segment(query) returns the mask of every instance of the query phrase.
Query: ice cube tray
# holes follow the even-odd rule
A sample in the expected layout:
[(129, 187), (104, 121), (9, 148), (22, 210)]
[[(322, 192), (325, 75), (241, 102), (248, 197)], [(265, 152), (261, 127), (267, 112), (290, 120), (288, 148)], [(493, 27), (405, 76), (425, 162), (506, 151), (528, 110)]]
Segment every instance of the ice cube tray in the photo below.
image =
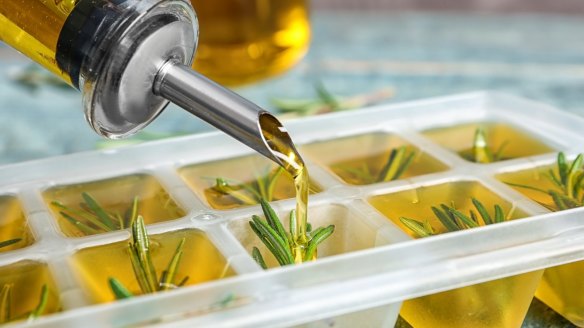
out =
[[(336, 224), (336, 233), (319, 250), (319, 259), (315, 262), (264, 271), (250, 257), (250, 247), (259, 243), (246, 224), (252, 214), (260, 214), (259, 206), (236, 207), (225, 210), (213, 209), (196, 183), (189, 183), (185, 170), (216, 161), (227, 161), (252, 154), (249, 150), (219, 132), (178, 138), (112, 150), (82, 153), (7, 166), (0, 168), (0, 194), (14, 197), (19, 201), (34, 238), (32, 245), (0, 253), (0, 269), (32, 261), (47, 268), (63, 307), (61, 312), (42, 317), (31, 325), (41, 327), (72, 327), (145, 325), (183, 327), (393, 327), (402, 301), (470, 286), (480, 286), (496, 279), (526, 274), (538, 282), (541, 269), (584, 259), (584, 216), (581, 209), (553, 213), (499, 180), (497, 176), (528, 170), (553, 163), (557, 152), (564, 151), (572, 158), (583, 149), (582, 119), (534, 102), (500, 94), (483, 92), (384, 106), (293, 121), (285, 123), (303, 155), (313, 180), (321, 191), (310, 196), (309, 219), (315, 225)], [(210, 245), (206, 253), (215, 253), (229, 264), (233, 274), (223, 279), (209, 279), (168, 292), (104, 304), (90, 291), (103, 289), (84, 278), (91, 269), (91, 253), (127, 240), (130, 232), (124, 230), (82, 237), (66, 235), (48, 203), (46, 195), (57, 189), (136, 175), (152, 177), (186, 215), (159, 222), (154, 219), (147, 227), (151, 235), (160, 236), (189, 232), (204, 236)], [(494, 197), (520, 212), (524, 218), (480, 228), (414, 240), (380, 210), (376, 209), (373, 199), (380, 197), (400, 197), (422, 203), (432, 188), (445, 188), (437, 193), (444, 200), (461, 192)], [(520, 146), (516, 157), (490, 164), (478, 164), (467, 161), (441, 137), (434, 138), (437, 132), (479, 122), (509, 126), (541, 144), (531, 153), (523, 153)], [(380, 146), (379, 137), (384, 135), (416, 148), (432, 163), (431, 168), (395, 181), (366, 184), (348, 183), (330, 168), (330, 164), (377, 154)], [(272, 202), (276, 211), (284, 215), (295, 206), (293, 198)], [(225, 174), (253, 169), (246, 166), (227, 167)], [(95, 256), (100, 268), (107, 266), (107, 260)], [(465, 140), (464, 132), (458, 131), (456, 139)], [(355, 139), (365, 139), (364, 143), (353, 143)], [(90, 257), (80, 262), (86, 251)]]

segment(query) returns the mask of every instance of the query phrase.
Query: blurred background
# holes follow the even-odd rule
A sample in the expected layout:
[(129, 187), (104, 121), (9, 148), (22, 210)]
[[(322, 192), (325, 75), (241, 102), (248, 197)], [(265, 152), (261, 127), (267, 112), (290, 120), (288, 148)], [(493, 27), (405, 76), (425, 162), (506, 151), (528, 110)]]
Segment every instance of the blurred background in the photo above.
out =
[[(244, 85), (233, 83), (234, 90), (272, 111), (284, 114), (284, 118), (312, 115), (378, 102), (390, 103), (481, 90), (496, 90), (548, 103), (578, 115), (584, 115), (584, 0), (549, 1), (539, 0), (358, 0), (315, 0), (309, 3), (311, 40), (307, 55), (290, 69), (268, 78), (249, 81)], [(41, 68), (0, 42), (0, 165), (118, 145), (120, 143), (101, 140), (90, 128), (83, 117), (80, 93), (59, 83)], [(171, 106), (142, 134), (125, 142), (129, 143), (181, 134), (188, 134), (211, 130), (209, 126)], [(231, 0), (243, 8), (270, 6), (270, 0)], [(318, 96), (323, 90), (344, 105), (332, 109)], [(314, 107), (294, 107), (295, 100), (317, 100)], [(202, 46), (197, 56), (201, 61), (207, 54)], [(228, 61), (218, 61), (220, 66)]]

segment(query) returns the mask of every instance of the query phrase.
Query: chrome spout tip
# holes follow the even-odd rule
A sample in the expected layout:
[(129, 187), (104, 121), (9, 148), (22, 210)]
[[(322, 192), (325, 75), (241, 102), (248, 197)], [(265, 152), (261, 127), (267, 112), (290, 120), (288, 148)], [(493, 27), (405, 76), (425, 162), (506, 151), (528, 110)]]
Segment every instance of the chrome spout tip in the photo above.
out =
[(254, 148), (259, 152), (276, 163), (283, 167), (294, 166), (299, 166), (292, 169), (295, 171), (299, 170), (304, 163), (297, 150), (286, 128), (277, 118), (267, 111), (260, 111), (258, 114), (258, 127), (263, 145), (262, 149)]

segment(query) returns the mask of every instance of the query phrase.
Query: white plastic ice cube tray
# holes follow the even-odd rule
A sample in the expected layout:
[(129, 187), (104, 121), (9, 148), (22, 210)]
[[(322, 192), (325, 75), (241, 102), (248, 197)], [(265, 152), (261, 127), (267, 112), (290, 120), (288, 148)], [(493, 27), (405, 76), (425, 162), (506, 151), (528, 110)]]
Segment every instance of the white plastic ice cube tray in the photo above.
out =
[[(148, 325), (198, 327), (285, 327), (304, 324), (313, 327), (335, 325), (342, 327), (393, 327), (402, 300), (569, 262), (584, 259), (584, 215), (581, 209), (551, 213), (494, 178), (494, 174), (555, 161), (556, 152), (488, 164), (476, 164), (468, 162), (424, 137), (419, 131), (468, 122), (494, 121), (508, 123), (530, 133), (553, 148), (571, 155), (582, 152), (584, 120), (541, 104), (509, 96), (491, 93), (474, 93), (377, 107), (293, 121), (285, 123), (297, 145), (371, 132), (388, 132), (399, 136), (451, 167), (445, 171), (402, 180), (363, 186), (352, 186), (343, 183), (305, 155), (311, 178), (325, 190), (309, 198), (309, 219), (319, 225), (327, 224), (331, 216), (337, 218), (337, 234), (344, 234), (342, 241), (349, 244), (361, 234), (367, 236), (358, 251), (322, 258), (315, 262), (264, 271), (258, 267), (238, 240), (252, 214), (261, 214), (258, 206), (223, 211), (210, 209), (182, 180), (176, 170), (187, 165), (250, 154), (249, 150), (219, 132), (172, 139), (113, 150), (83, 153), (0, 167), (1, 194), (15, 195), (21, 202), (36, 240), (32, 246), (0, 254), (0, 267), (26, 258), (46, 262), (58, 286), (64, 309), (61, 313), (45, 316), (32, 324), (39, 327), (66, 327)], [(148, 225), (151, 234), (187, 228), (203, 229), (238, 274), (234, 277), (182, 288), (168, 292), (100, 305), (91, 305), (83, 294), (69, 264), (69, 258), (77, 249), (128, 239), (128, 230), (79, 238), (63, 237), (42, 196), (42, 192), (52, 186), (100, 180), (135, 173), (146, 173), (155, 177), (188, 214), (181, 219)], [(533, 217), (495, 225), (414, 241), (365, 201), (372, 196), (426, 185), (459, 180), (476, 180)], [(286, 213), (294, 207), (294, 199), (273, 202), (277, 212)], [(234, 301), (220, 305), (227, 295), (233, 295)]]

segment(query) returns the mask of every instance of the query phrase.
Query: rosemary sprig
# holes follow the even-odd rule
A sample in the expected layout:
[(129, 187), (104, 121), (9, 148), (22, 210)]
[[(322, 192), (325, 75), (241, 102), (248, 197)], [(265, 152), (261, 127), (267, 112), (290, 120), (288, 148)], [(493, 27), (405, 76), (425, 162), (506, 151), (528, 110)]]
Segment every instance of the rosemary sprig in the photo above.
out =
[(0, 241), (0, 248), (6, 247), (17, 243), (21, 241), (23, 239), (21, 238), (16, 238), (7, 240), (3, 241)]
[[(159, 277), (153, 263), (150, 252), (150, 242), (143, 218), (139, 214), (132, 221), (132, 239), (128, 246), (132, 266), (135, 278), (143, 294), (154, 293), (171, 289), (177, 288), (184, 285), (188, 281), (188, 276), (179, 281), (176, 281), (178, 270), (183, 252), (185, 238), (182, 238), (168, 264)], [(108, 283), (116, 299), (122, 299), (132, 297), (133, 293), (128, 290), (117, 278), (109, 277)]]
[(220, 177), (215, 179), (215, 184), (212, 188), (213, 190), (222, 195), (227, 195), (233, 197), (240, 205), (254, 205), (259, 203), (261, 199), (264, 199), (270, 201), (274, 200), (274, 190), (278, 180), (284, 171), (283, 167), (278, 167), (272, 171), (264, 170), (268, 173), (262, 175), (258, 175), (254, 180), (248, 183), (232, 181)]
[(584, 206), (584, 155), (580, 154), (570, 164), (566, 159), (564, 152), (559, 152), (557, 156), (556, 167), (549, 170), (544, 176), (554, 185), (555, 189), (546, 190), (532, 186), (506, 182), (505, 183), (511, 186), (533, 190), (542, 193), (547, 194), (550, 198), (553, 204), (539, 203), (552, 211), (559, 211)]
[(346, 110), (363, 107), (380, 102), (393, 96), (393, 90), (389, 88), (384, 88), (371, 93), (362, 94), (351, 97), (340, 99), (334, 96), (326, 89), (322, 83), (319, 82), (314, 85), (316, 95), (316, 99), (292, 99), (276, 98), (270, 99), (273, 105), (286, 116), (304, 116), (315, 115)]
[[(489, 214), (485, 206), (476, 198), (472, 198), (471, 200), (475, 209), (470, 209), (468, 216), (456, 209), (453, 204), (449, 206), (445, 204), (431, 207), (432, 211), (443, 227), (448, 232), (456, 231), (478, 227), (484, 225), (488, 225), (506, 221), (510, 214), (505, 215), (500, 205), (494, 204), (494, 215)], [(417, 238), (421, 238), (436, 235), (437, 231), (432, 227), (428, 220), (422, 221), (404, 217), (400, 217), (400, 222), (413, 232)]]
[(89, 193), (83, 192), (81, 195), (83, 200), (80, 204), (80, 209), (74, 209), (66, 206), (58, 201), (52, 201), (50, 204), (59, 209), (59, 214), (66, 220), (73, 225), (80, 231), (88, 235), (125, 229), (131, 226), (131, 219), (137, 213), (138, 203), (138, 197), (135, 197), (131, 207), (127, 209), (123, 215), (106, 211), (101, 204), (92, 197)]
[[(295, 264), (313, 260), (316, 256), (317, 246), (329, 237), (334, 231), (334, 225), (330, 225), (326, 227), (320, 227), (313, 231), (310, 223), (307, 227), (306, 238), (309, 242), (305, 245), (300, 245), (293, 237), (295, 234), (296, 220), (295, 211), (291, 211), (289, 216), (290, 226), (290, 233), (285, 230), (279, 218), (267, 201), (261, 198), (260, 202), (265, 220), (256, 215), (252, 216), (252, 221), (249, 222), (251, 228), (276, 259), (281, 266)], [(267, 266), (258, 248), (254, 247), (252, 251), (252, 257), (262, 268), (267, 269)]]
[(33, 321), (39, 317), (45, 312), (48, 302), (49, 288), (45, 283), (42, 287), (38, 302), (34, 309), (19, 316), (13, 318), (13, 302), (12, 298), (13, 290), (13, 284), (4, 284), (0, 292), (0, 324), (7, 323), (12, 321), (21, 320), (25, 319), (29, 321)]
[(396, 148), (392, 148), (385, 163), (377, 174), (373, 173), (370, 167), (367, 163), (363, 163), (361, 167), (353, 167), (345, 165), (337, 165), (333, 167), (346, 172), (358, 178), (363, 183), (367, 184), (391, 181), (399, 179), (409, 167), (416, 155), (416, 151), (408, 151), (408, 146), (401, 146)]
[(473, 144), (470, 153), (465, 152), (461, 155), (467, 160), (478, 163), (491, 163), (499, 161), (503, 159), (503, 151), (508, 144), (508, 141), (503, 142), (496, 150), (489, 144), (487, 136), (485, 131), (482, 127), (478, 127), (475, 131), (473, 140)]

